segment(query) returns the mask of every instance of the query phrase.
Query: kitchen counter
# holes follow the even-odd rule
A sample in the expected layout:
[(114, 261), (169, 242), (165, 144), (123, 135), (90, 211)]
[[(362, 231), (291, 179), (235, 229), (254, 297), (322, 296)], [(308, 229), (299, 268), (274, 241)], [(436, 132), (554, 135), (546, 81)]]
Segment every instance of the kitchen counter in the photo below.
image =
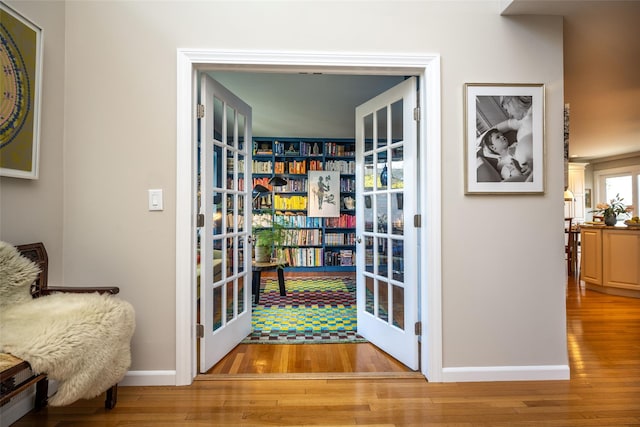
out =
[(587, 289), (612, 294), (640, 298), (640, 227), (614, 226), (594, 226), (584, 225), (580, 227), (581, 239), (581, 257), (580, 280), (584, 282)]

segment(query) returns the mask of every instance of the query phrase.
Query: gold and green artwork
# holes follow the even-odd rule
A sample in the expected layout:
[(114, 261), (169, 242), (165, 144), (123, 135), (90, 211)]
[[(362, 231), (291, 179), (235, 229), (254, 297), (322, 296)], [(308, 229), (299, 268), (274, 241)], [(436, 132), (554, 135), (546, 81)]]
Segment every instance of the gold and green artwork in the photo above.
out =
[(39, 114), (39, 92), (41, 57), (41, 30), (34, 24), (4, 4), (0, 2), (0, 62), (2, 66), (2, 79), (0, 79), (0, 175), (34, 179), (38, 177)]

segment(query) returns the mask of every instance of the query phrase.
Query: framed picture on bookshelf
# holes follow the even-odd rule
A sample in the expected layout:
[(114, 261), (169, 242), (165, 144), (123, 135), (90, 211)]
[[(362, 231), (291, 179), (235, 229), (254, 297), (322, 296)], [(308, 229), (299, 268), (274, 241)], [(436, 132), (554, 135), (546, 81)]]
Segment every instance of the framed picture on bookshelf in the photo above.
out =
[(308, 176), (309, 191), (308, 196), (308, 217), (339, 217), (340, 211), (340, 172), (334, 171), (309, 171)]

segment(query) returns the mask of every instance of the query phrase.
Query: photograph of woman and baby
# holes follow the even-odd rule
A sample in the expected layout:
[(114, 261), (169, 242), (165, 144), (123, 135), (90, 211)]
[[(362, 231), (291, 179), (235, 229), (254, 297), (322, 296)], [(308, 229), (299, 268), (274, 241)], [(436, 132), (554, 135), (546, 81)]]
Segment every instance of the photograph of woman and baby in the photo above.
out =
[(494, 86), (467, 84), (466, 89), (466, 129), (467, 192), (491, 193), (500, 192), (514, 193), (523, 192), (542, 192), (543, 140), (543, 85)]

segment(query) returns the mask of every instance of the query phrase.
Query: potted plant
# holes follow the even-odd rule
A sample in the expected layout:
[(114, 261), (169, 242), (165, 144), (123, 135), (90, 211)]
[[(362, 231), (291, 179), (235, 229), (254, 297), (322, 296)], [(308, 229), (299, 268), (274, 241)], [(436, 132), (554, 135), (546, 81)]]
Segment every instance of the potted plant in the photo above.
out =
[(253, 231), (255, 239), (254, 242), (254, 257), (256, 262), (270, 262), (274, 251), (278, 252), (277, 260), (282, 258), (282, 247), (285, 241), (286, 235), (286, 229), (280, 224), (272, 222), (270, 227), (262, 228), (254, 227)]
[(622, 214), (626, 215), (629, 209), (622, 201), (624, 200), (618, 193), (615, 198), (611, 199), (609, 203), (597, 203), (596, 208), (590, 212), (601, 214), (604, 218), (604, 221), (606, 225), (612, 226), (616, 224), (618, 215)]

